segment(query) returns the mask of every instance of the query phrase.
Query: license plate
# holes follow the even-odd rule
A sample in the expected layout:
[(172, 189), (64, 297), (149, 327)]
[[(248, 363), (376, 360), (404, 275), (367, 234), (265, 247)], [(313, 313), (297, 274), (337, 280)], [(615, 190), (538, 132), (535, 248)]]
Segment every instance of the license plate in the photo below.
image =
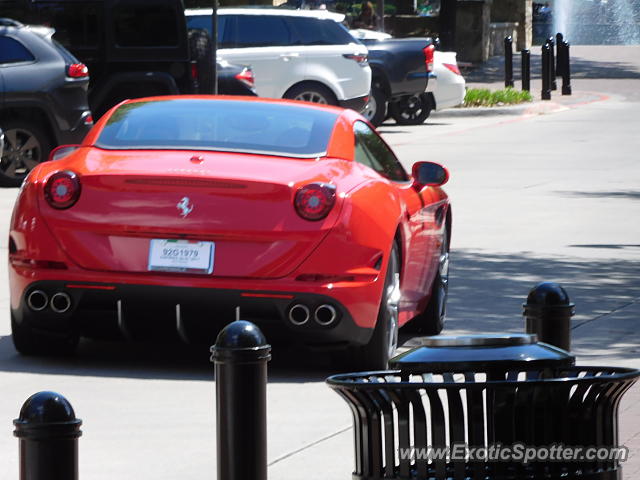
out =
[(215, 242), (165, 239), (152, 239), (150, 242), (148, 268), (149, 271), (164, 271), (177, 272), (210, 274), (213, 270), (215, 250)]

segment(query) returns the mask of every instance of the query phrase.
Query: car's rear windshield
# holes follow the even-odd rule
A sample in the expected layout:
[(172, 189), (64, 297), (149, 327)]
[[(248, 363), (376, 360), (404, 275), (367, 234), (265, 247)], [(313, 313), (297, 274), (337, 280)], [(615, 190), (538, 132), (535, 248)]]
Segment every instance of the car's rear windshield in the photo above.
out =
[(108, 120), (96, 142), (96, 146), (107, 149), (163, 149), (231, 151), (311, 158), (325, 155), (329, 138), (338, 113), (301, 105), (260, 102), (223, 100), (174, 99), (159, 101), (144, 101), (126, 104), (119, 107)]

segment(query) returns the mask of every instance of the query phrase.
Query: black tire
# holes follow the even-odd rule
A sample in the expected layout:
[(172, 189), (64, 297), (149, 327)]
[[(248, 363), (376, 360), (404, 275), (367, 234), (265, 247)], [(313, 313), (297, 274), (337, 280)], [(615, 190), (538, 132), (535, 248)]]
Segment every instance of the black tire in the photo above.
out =
[(215, 87), (213, 69), (213, 63), (212, 44), (211, 39), (207, 31), (202, 29), (190, 29), (188, 32), (188, 40), (191, 60), (196, 62), (198, 73), (197, 89), (196, 87), (194, 93), (198, 94), (213, 94)]
[(305, 82), (293, 86), (285, 93), (283, 98), (322, 104), (335, 105), (339, 105), (336, 96), (326, 87), (317, 83)]
[(22, 120), (21, 119), (3, 121), (0, 126), (4, 132), (5, 141), (4, 150), (0, 163), (0, 187), (19, 187), (26, 176), (37, 164), (47, 160), (52, 147), (49, 137), (39, 125)]
[(427, 335), (437, 335), (443, 331), (446, 315), (446, 306), (448, 297), (449, 277), (449, 237), (446, 227), (443, 234), (443, 240), (438, 265), (438, 269), (432, 286), (431, 295), (428, 305), (422, 313), (414, 318), (403, 327), (403, 332), (412, 333), (417, 333)]
[(376, 81), (372, 86), (368, 102), (362, 114), (372, 124), (377, 127), (383, 123), (387, 116), (387, 98), (381, 85)]
[(79, 340), (79, 335), (71, 333), (67, 335), (43, 335), (35, 332), (26, 325), (17, 323), (12, 312), (11, 317), (12, 340), (16, 349), (20, 354), (28, 356), (41, 356), (45, 355), (56, 356), (67, 356), (75, 353)]
[(398, 337), (398, 305), (400, 294), (399, 286), (400, 270), (400, 258), (398, 244), (394, 242), (389, 258), (386, 275), (375, 328), (372, 336), (368, 344), (352, 349), (352, 365), (359, 370), (383, 370), (387, 368), (389, 359), (393, 356), (397, 347)]
[(395, 102), (389, 103), (389, 110), (391, 115), (398, 124), (403, 125), (418, 125), (423, 123), (429, 116), (432, 109), (432, 102), (428, 93), (405, 97)]

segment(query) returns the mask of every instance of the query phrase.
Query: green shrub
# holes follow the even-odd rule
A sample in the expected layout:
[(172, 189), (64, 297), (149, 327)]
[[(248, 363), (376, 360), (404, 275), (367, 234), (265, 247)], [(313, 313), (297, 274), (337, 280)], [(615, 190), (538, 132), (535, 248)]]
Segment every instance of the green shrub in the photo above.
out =
[(529, 102), (533, 99), (530, 92), (516, 90), (512, 88), (507, 88), (503, 90), (493, 91), (493, 92), (487, 89), (468, 89), (466, 92), (463, 106), (467, 107), (492, 106), (509, 105), (527, 102)]

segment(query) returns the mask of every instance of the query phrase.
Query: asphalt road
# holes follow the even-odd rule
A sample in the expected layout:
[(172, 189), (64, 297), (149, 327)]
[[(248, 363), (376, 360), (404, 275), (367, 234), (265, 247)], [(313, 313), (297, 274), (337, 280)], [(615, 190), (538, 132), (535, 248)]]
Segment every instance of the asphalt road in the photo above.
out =
[[(419, 160), (440, 161), (450, 169), (452, 179), (446, 188), (453, 201), (452, 275), (447, 333), (513, 331), (522, 330), (521, 304), (530, 288), (542, 279), (562, 282), (578, 308), (574, 323), (574, 346), (580, 362), (640, 366), (639, 304), (640, 294), (640, 164), (638, 160), (640, 104), (640, 46), (621, 51), (586, 49), (578, 59), (592, 75), (574, 79), (574, 96), (534, 106), (527, 112), (517, 109), (510, 114), (465, 116), (435, 113), (424, 126), (406, 127), (389, 124), (380, 129), (407, 165)], [(38, 359), (18, 357), (11, 344), (5, 271), (0, 274), (0, 480), (17, 479), (17, 440), (10, 435), (22, 401), (36, 391), (49, 389), (61, 392), (71, 400), (78, 416), (84, 420), (80, 466), (82, 479), (198, 479), (215, 477), (214, 383), (211, 366), (204, 359), (167, 346), (83, 343), (78, 356), (72, 359)], [(322, 381), (333, 372), (320, 354), (309, 355), (309, 360), (274, 350), (268, 389), (269, 437), (268, 454), (270, 479), (348, 479), (352, 471), (351, 420), (347, 407)], [(621, 412), (638, 423), (622, 421), (622, 440), (636, 450), (627, 467), (627, 479), (640, 472), (638, 455), (640, 418), (637, 407), (626, 401)], [(0, 190), (0, 238), (5, 238), (16, 190)], [(622, 68), (611, 63), (625, 64), (624, 79), (612, 76)], [(637, 386), (629, 395), (637, 400)]]

